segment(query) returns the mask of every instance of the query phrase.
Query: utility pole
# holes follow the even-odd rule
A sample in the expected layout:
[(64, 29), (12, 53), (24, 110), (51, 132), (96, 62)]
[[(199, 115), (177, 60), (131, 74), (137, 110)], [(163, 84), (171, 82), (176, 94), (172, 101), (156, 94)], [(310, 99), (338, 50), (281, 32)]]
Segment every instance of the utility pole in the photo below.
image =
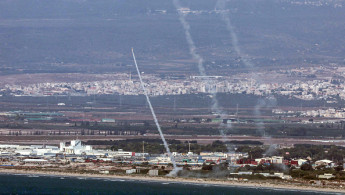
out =
[(145, 151), (144, 148), (145, 150), (144, 145), (144, 140), (143, 143), (143, 162), (145, 157), (144, 156)]
[(143, 147), (142, 145), (143, 151), (144, 154), (144, 140), (143, 143)]
[(173, 106), (174, 104), (173, 109), (174, 113), (176, 110), (176, 97), (174, 97), (174, 103)]
[(236, 115), (237, 123), (239, 121), (238, 114), (238, 105), (237, 103), (236, 111)]
[(190, 151), (190, 142), (188, 140), (189, 148), (189, 153)]

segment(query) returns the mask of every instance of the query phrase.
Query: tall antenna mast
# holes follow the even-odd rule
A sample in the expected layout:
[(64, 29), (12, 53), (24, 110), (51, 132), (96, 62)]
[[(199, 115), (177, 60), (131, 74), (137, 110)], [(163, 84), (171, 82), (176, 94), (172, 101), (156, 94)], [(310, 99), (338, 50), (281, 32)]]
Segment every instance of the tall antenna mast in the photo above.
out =
[(237, 103), (236, 112), (236, 117), (237, 121), (239, 121), (238, 114), (238, 105)]
[(189, 148), (189, 153), (190, 151), (190, 142), (188, 140)]
[(145, 157), (144, 153), (145, 153), (144, 143), (145, 143), (143, 140), (143, 147), (142, 145), (143, 149), (143, 155), (142, 153), (143, 157), (143, 161)]
[(142, 145), (143, 151), (143, 153), (145, 153), (144, 146), (144, 140), (143, 142), (143, 147)]
[(176, 111), (176, 97), (174, 97), (174, 104), (173, 111)]

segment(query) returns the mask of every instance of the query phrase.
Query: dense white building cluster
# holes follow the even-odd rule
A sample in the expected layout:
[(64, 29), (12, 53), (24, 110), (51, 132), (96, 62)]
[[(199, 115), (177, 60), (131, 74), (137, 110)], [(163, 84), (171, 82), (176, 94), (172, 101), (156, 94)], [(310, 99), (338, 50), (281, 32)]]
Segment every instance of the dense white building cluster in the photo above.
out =
[(302, 110), (296, 111), (288, 110), (276, 109), (272, 109), (272, 113), (279, 115), (292, 116), (297, 116), (298, 113), (300, 115), (298, 116), (315, 117), (334, 118), (341, 118), (341, 119), (345, 118), (345, 109), (341, 108), (323, 108), (325, 109), (307, 110)]
[[(282, 95), (307, 100), (325, 99), (331, 102), (336, 100), (337, 97), (345, 100), (345, 83), (332, 80), (333, 78), (308, 80), (303, 81), (297, 79), (290, 82), (264, 82), (261, 80), (255, 80), (251, 78), (225, 77), (214, 77), (204, 78), (192, 76), (186, 79), (163, 79), (154, 75), (143, 75), (146, 88), (151, 96), (188, 94), (205, 93), (213, 93), (213, 92), (238, 94), (243, 93), (263, 96), (273, 94)], [(5, 85), (0, 91), (10, 92), (11, 95), (20, 96), (40, 96), (63, 95), (69, 95), (74, 96), (100, 94), (110, 94), (133, 95), (144, 94), (140, 87), (140, 82), (136, 79), (132, 79), (130, 75), (119, 73), (115, 80), (107, 80), (84, 82), (73, 82), (75, 83), (61, 82), (51, 83), (51, 82), (32, 84), (23, 86), (21, 85)], [(299, 72), (290, 72), (285, 74), (304, 74), (302, 70)]]

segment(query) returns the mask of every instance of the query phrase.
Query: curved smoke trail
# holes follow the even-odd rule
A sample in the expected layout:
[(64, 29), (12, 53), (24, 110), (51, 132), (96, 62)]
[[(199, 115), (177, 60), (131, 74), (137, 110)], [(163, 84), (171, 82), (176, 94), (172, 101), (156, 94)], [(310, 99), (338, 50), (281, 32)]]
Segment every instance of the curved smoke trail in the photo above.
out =
[[(173, 3), (178, 13), (180, 23), (182, 24), (185, 34), (186, 39), (188, 44), (190, 53), (194, 59), (198, 61), (198, 66), (199, 74), (202, 76), (207, 76), (205, 69), (203, 65), (203, 61), (204, 61), (201, 55), (199, 55), (196, 51), (196, 47), (190, 32), (190, 27), (189, 23), (185, 20), (185, 15), (180, 11), (182, 7), (181, 6), (179, 0), (173, 0)], [(212, 110), (216, 112), (223, 120), (226, 115), (225, 112), (219, 108), (219, 104), (217, 98), (217, 93), (216, 89), (212, 88), (211, 95), (212, 93)], [(224, 132), (224, 129), (222, 129), (225, 125), (221, 124), (220, 134), (222, 137), (223, 141), (227, 141), (226, 136)], [(231, 128), (231, 124), (229, 124), (225, 127), (230, 128)], [(207, 83), (210, 84), (210, 80), (208, 80)]]
[[(168, 144), (165, 139), (165, 138), (161, 129), (155, 113), (153, 108), (149, 97), (146, 91), (146, 89), (142, 80), (141, 74), (138, 67), (135, 56), (133, 48), (132, 49), (132, 54), (133, 58), (136, 68), (137, 72), (140, 82), (141, 86), (145, 96), (150, 109), (155, 123), (159, 132), (161, 138), (163, 142), (165, 148), (172, 162), (173, 166), (173, 171), (171, 172), (176, 175), (178, 171), (174, 157), (171, 153)], [(170, 175), (174, 176), (171, 174), (170, 174)]]

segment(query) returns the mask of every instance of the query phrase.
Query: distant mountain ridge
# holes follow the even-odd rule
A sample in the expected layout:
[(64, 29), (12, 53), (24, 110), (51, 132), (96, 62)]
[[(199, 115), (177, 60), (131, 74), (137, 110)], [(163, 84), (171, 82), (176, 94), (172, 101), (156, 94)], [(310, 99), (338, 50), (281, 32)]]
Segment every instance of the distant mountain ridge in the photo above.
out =
[[(175, 72), (196, 72), (196, 65), (189, 53), (183, 30), (171, 1), (151, 0), (135, 0), (131, 1), (119, 0), (101, 0), (97, 1), (85, 0), (54, 0), (50, 1), (32, 0), (6, 0), (0, 2), (0, 70), (0, 74), (29, 73), (49, 73), (53, 72), (62, 73), (99, 73), (123, 71), (128, 72), (134, 70), (129, 53), (131, 47), (136, 48), (138, 57), (145, 71), (160, 73)], [(239, 46), (243, 52), (256, 67), (315, 66), (333, 64), (340, 66), (345, 66), (345, 54), (343, 34), (345, 30), (345, 0), (283, 0), (253, 1), (234, 0), (228, 2), (223, 9), (227, 11), (239, 40)], [(204, 57), (206, 67), (208, 71), (217, 72), (224, 72), (244, 67), (243, 63), (234, 51), (231, 41), (231, 37), (219, 15), (215, 10), (215, 0), (193, 0), (189, 1), (181, 1), (181, 5), (192, 10), (186, 14), (191, 27), (191, 32), (197, 48), (197, 52)]]

